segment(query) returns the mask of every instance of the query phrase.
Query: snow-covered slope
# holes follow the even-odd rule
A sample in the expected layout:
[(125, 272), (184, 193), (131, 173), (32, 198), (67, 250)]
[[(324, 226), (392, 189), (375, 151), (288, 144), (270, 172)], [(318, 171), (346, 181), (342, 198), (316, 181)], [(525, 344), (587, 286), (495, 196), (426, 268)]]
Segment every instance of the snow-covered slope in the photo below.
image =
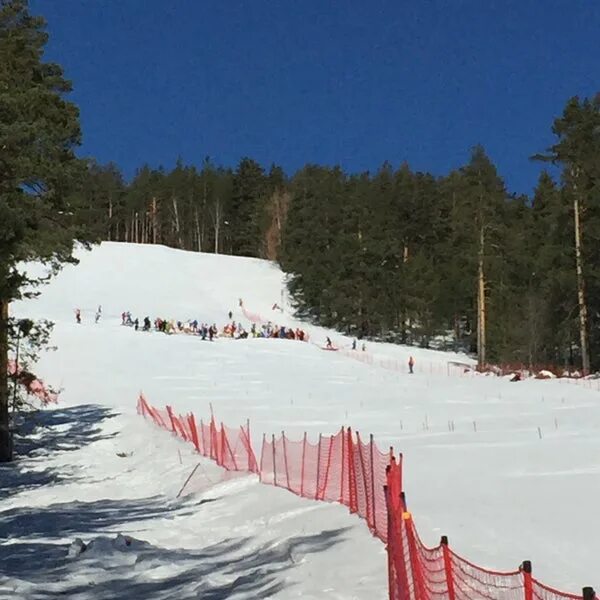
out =
[[(173, 498), (197, 459), (185, 447), (135, 416), (135, 399), (141, 388), (154, 405), (171, 404), (178, 410), (208, 416), (211, 404), (219, 419), (234, 425), (250, 419), (256, 448), (263, 434), (285, 431), (292, 437), (336, 432), (343, 423), (375, 436), (381, 447), (392, 444), (405, 455), (405, 483), (409, 504), (424, 542), (437, 543), (441, 534), (448, 535), (455, 550), (469, 559), (497, 569), (513, 569), (525, 558), (533, 561), (536, 576), (552, 585), (574, 591), (594, 583), (598, 570), (592, 542), (600, 532), (600, 523), (596, 518), (596, 497), (600, 489), (600, 392), (555, 381), (510, 382), (497, 378), (448, 375), (447, 361), (466, 357), (380, 344), (368, 344), (368, 355), (404, 364), (411, 353), (417, 360), (415, 375), (361, 363), (339, 353), (323, 352), (315, 345), (283, 340), (218, 340), (212, 344), (193, 337), (136, 332), (119, 324), (124, 309), (143, 319), (144, 315), (225, 323), (229, 309), (237, 320), (245, 321), (237, 300), (243, 297), (245, 308), (282, 324), (295, 324), (286, 305), (282, 314), (271, 307), (282, 300), (283, 275), (274, 265), (258, 260), (189, 253), (159, 247), (105, 244), (81, 256), (81, 265), (64, 269), (36, 301), (15, 303), (13, 313), (56, 320), (54, 340), (60, 350), (45, 356), (37, 370), (50, 383), (64, 386), (61, 410), (76, 418), (76, 424), (65, 422), (44, 434), (69, 440), (73, 428), (76, 448), (28, 458), (19, 468), (41, 484), (30, 488), (28, 480), (0, 504), (0, 528), (12, 542), (1, 546), (1, 558), (15, 554), (0, 592), (19, 584), (17, 597), (38, 598), (59, 572), (72, 574), (106, 592), (121, 579), (151, 598), (192, 597), (193, 589), (202, 589), (206, 598), (271, 597), (255, 581), (273, 582), (273, 597), (385, 598), (386, 582), (384, 547), (370, 536), (365, 526), (341, 507), (313, 503), (257, 483), (251, 476), (223, 482), (217, 468), (203, 462), (207, 481), (200, 494), (179, 502)], [(151, 545), (114, 549), (115, 568), (89, 558), (66, 559), (66, 547), (46, 546), (115, 533), (126, 533)], [(24, 560), (38, 549), (44, 558), (35, 577), (24, 572)], [(329, 334), (340, 347), (351, 341), (316, 327), (306, 327), (318, 344)], [(116, 597), (95, 595), (82, 584), (73, 598)], [(95, 325), (92, 314), (101, 303), (104, 317)], [(76, 326), (73, 309), (83, 309), (83, 324)], [(54, 519), (43, 520), (35, 512), (43, 507)], [(19, 477), (15, 466), (0, 477)], [(239, 568), (231, 561), (241, 552)]]

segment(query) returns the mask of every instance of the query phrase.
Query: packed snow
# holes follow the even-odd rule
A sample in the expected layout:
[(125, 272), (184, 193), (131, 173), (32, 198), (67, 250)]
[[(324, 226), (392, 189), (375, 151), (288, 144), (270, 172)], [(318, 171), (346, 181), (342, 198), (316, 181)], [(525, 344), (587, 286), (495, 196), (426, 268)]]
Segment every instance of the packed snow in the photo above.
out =
[[(262, 435), (285, 431), (291, 439), (335, 433), (344, 423), (403, 453), (408, 504), (424, 542), (434, 545), (444, 533), (457, 553), (484, 566), (511, 571), (526, 558), (532, 561), (536, 578), (572, 593), (598, 582), (598, 566), (593, 547), (600, 531), (595, 505), (600, 487), (600, 394), (596, 382), (576, 386), (559, 379), (511, 382), (506, 378), (477, 376), (448, 365), (449, 361), (472, 363), (467, 357), (449, 353), (367, 342), (366, 352), (350, 350), (351, 339), (295, 320), (284, 289), (285, 275), (274, 265), (261, 260), (183, 252), (162, 247), (105, 243), (89, 252), (79, 251), (80, 265), (66, 267), (36, 300), (14, 303), (13, 315), (54, 319), (56, 352), (45, 354), (36, 373), (53, 386), (64, 388), (57, 409), (41, 412), (22, 426), (31, 433), (19, 441), (20, 459), (0, 469), (0, 597), (26, 599), (65, 597), (81, 600), (96, 598), (387, 598), (386, 550), (361, 521), (341, 506), (309, 501), (260, 483), (254, 475), (230, 475), (193, 453), (191, 447), (135, 415), (136, 399), (141, 389), (154, 406), (170, 404), (179, 412), (193, 411), (198, 419), (210, 415), (211, 405), (218, 419), (233, 427), (250, 419), (254, 445), (258, 452)], [(225, 324), (230, 310), (234, 320), (249, 327), (238, 300), (250, 311), (282, 325), (302, 326), (310, 333), (311, 343), (273, 339), (201, 341), (197, 336), (140, 332), (121, 325), (121, 313), (128, 310), (141, 321), (145, 316)], [(175, 497), (196, 464), (200, 464), (183, 498)], [(322, 352), (327, 335), (345, 352)], [(415, 375), (408, 375), (407, 360), (415, 356)], [(82, 310), (82, 324), (75, 323), (75, 308)], [(93, 321), (98, 305), (103, 307), (99, 323)]]

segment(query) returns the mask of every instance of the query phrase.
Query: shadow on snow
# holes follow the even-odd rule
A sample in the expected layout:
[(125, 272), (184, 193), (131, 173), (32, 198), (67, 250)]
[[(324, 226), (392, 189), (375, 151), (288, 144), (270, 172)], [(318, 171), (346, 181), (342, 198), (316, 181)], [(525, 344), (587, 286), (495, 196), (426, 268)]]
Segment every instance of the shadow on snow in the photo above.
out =
[(18, 415), (16, 419), (17, 425), (15, 437), (15, 460), (10, 463), (0, 464), (0, 500), (23, 491), (43, 486), (52, 485), (77, 478), (66, 466), (59, 469), (50, 467), (38, 468), (46, 455), (51, 453), (77, 450), (94, 442), (114, 436), (117, 432), (109, 434), (102, 431), (101, 423), (117, 414), (104, 407), (93, 405), (81, 405), (76, 407), (42, 411)]

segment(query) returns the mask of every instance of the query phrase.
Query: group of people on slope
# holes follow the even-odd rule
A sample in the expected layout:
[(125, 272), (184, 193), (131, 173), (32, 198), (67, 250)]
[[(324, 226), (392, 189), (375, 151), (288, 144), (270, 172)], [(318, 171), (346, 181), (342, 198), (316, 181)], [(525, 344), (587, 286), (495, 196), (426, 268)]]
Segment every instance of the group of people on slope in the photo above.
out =
[(197, 320), (180, 321), (163, 319), (159, 317), (152, 322), (148, 316), (144, 317), (142, 324), (138, 318), (133, 318), (130, 311), (124, 311), (121, 315), (122, 325), (132, 327), (136, 330), (147, 331), (153, 330), (169, 334), (175, 334), (182, 333), (199, 336), (204, 340), (212, 340), (217, 337), (224, 337), (233, 339), (264, 338), (290, 339), (304, 341), (308, 341), (308, 335), (304, 330), (267, 323), (259, 327), (254, 323), (248, 331), (240, 322), (232, 320), (232, 311), (228, 314), (230, 321), (220, 331), (215, 324), (201, 323)]
[(261, 338), (268, 338), (283, 339), (303, 341), (308, 341), (309, 337), (305, 331), (297, 327), (295, 328), (291, 327), (281, 326), (269, 322), (257, 328), (255, 323), (251, 326), (251, 333), (252, 337)]

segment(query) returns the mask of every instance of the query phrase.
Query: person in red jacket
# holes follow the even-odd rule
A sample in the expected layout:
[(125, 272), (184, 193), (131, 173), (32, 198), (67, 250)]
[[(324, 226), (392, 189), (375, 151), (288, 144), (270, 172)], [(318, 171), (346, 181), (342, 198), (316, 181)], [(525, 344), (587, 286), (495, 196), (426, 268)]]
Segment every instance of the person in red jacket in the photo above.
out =
[(415, 362), (413, 357), (411, 355), (409, 358), (408, 364), (409, 370), (409, 374), (413, 374), (413, 370)]

